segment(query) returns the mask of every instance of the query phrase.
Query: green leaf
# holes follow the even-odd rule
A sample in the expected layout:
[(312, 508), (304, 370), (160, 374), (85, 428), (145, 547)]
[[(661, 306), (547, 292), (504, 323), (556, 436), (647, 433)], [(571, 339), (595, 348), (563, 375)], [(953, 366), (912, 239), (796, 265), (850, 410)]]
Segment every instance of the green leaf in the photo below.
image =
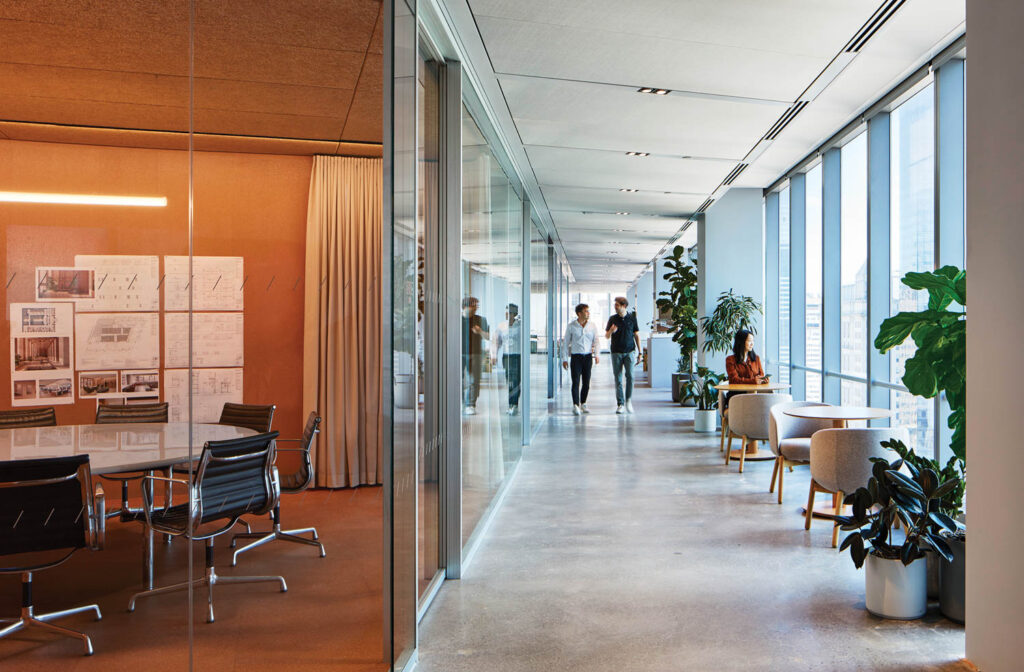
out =
[(902, 312), (884, 320), (880, 326), (879, 332), (874, 342), (874, 347), (883, 354), (892, 348), (903, 343), (906, 339), (919, 324), (932, 322), (925, 312)]
[(897, 487), (902, 492), (911, 493), (918, 497), (924, 498), (925, 494), (920, 485), (908, 477), (896, 470), (887, 470), (885, 474)]
[(938, 392), (938, 382), (936, 373), (930, 362), (922, 356), (927, 353), (920, 351), (905, 362), (906, 366), (902, 381), (911, 394), (927, 398), (933, 398)]

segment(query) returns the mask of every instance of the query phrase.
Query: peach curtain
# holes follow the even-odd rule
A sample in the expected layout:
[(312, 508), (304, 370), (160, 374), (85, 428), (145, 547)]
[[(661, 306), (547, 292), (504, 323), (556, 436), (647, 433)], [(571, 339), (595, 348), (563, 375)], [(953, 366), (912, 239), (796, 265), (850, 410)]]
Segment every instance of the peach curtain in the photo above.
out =
[(303, 406), (306, 414), (316, 409), (323, 418), (322, 429), (315, 447), (316, 486), (333, 488), (382, 483), (381, 338), (382, 159), (316, 155), (313, 166), (309, 196), (306, 245)]

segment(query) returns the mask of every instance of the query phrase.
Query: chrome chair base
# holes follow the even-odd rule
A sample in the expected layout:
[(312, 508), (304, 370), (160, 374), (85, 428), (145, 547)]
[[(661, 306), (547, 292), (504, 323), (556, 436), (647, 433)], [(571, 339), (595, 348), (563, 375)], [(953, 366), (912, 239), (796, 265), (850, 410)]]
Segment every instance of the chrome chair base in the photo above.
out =
[(215, 622), (213, 603), (213, 589), (215, 585), (220, 583), (229, 584), (275, 582), (279, 583), (281, 592), (287, 592), (287, 585), (285, 579), (281, 576), (218, 576), (213, 567), (208, 567), (205, 576), (189, 581), (144, 591), (133, 595), (129, 602), (128, 611), (133, 613), (136, 602), (139, 598), (169, 593), (187, 589), (191, 586), (197, 586), (206, 585), (208, 589), (208, 608), (207, 623)]
[[(232, 557), (232, 566), (237, 566), (237, 561), (240, 554), (273, 541), (278, 540), (318, 547), (321, 559), (326, 556), (325, 548), (319, 541), (318, 533), (314, 527), (291, 530), (281, 530), (280, 524), (275, 524), (273, 530), (267, 533), (257, 532), (240, 533), (233, 536), (230, 544), (231, 548), (235, 548), (238, 539), (257, 539), (257, 540), (235, 551)], [(299, 536), (308, 533), (313, 534), (311, 539)]]
[(103, 619), (99, 606), (94, 604), (35, 616), (33, 612), (33, 607), (23, 607), (21, 617), (17, 619), (0, 619), (0, 623), (11, 623), (0, 629), (0, 638), (2, 638), (25, 629), (35, 628), (63, 636), (79, 639), (84, 643), (86, 656), (93, 655), (94, 651), (89, 636), (78, 631), (54, 625), (50, 621), (84, 612), (95, 611), (97, 621)]

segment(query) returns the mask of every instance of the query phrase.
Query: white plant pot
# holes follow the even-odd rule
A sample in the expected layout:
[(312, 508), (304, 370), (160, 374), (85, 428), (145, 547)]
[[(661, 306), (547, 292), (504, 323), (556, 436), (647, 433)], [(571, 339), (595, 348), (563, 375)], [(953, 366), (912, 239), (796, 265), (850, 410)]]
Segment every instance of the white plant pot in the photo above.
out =
[(877, 616), (890, 619), (911, 620), (922, 617), (927, 609), (927, 566), (924, 559), (919, 559), (906, 566), (899, 560), (882, 559), (870, 554), (866, 558), (865, 576), (866, 594), (865, 598), (867, 611)]
[(694, 415), (694, 428), (695, 432), (708, 433), (716, 431), (717, 425), (717, 410), (695, 410)]

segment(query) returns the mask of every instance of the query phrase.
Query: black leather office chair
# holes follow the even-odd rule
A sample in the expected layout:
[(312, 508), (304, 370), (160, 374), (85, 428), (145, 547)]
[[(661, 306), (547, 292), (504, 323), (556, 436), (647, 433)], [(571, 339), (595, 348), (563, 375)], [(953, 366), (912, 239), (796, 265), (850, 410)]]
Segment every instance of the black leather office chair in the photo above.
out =
[(11, 565), (4, 561), (0, 574), (18, 573), (22, 574), (22, 605), (20, 618), (14, 619), (0, 619), (0, 639), (27, 628), (39, 629), (65, 636), (81, 639), (85, 646), (85, 655), (92, 655), (93, 649), (90, 638), (83, 633), (54, 625), (50, 621), (80, 613), (94, 611), (98, 621), (102, 617), (99, 607), (94, 604), (46, 614), (35, 614), (32, 592), (33, 572), (59, 566), (81, 547), (98, 550), (103, 547), (105, 531), (104, 498), (102, 486), (98, 483), (94, 493), (88, 455), (66, 457), (0, 462), (0, 556), (13, 556)]
[(7, 429), (31, 427), (44, 427), (57, 425), (54, 407), (0, 411), (0, 429)]
[[(98, 405), (94, 423), (102, 424), (168, 423), (169, 402), (130, 405)], [(142, 509), (130, 507), (128, 503), (128, 485), (130, 481), (142, 479), (145, 473), (133, 473), (100, 475), (103, 479), (120, 482), (121, 491), (121, 506), (119, 510), (115, 510), (108, 513), (108, 518), (117, 517), (123, 522), (142, 522)], [(168, 496), (167, 502), (169, 506), (171, 501)]]
[[(293, 494), (306, 490), (314, 482), (314, 469), (310, 453), (310, 448), (314, 437), (319, 431), (321, 419), (314, 410), (309, 414), (301, 439), (277, 439), (277, 453), (299, 453), (301, 460), (298, 470), (289, 474), (279, 475), (281, 494)], [(231, 545), (234, 549), (237, 539), (256, 539), (258, 540), (235, 551), (232, 558), (232, 566), (236, 566), (238, 557), (242, 553), (275, 540), (279, 540), (319, 547), (321, 558), (326, 556), (323, 544), (319, 542), (318, 533), (314, 527), (282, 531), (280, 520), (280, 505), (273, 507), (272, 516), (273, 527), (269, 533), (259, 532), (250, 532), (237, 534), (232, 538)], [(300, 444), (298, 448), (281, 448), (280, 444), (288, 442)], [(312, 533), (311, 540), (297, 535)]]
[(272, 420), (276, 405), (237, 404), (228, 402), (224, 404), (218, 424), (249, 428), (257, 432), (265, 433), (271, 431)]
[(143, 487), (144, 510), (146, 525), (157, 532), (206, 542), (206, 574), (192, 581), (140, 592), (131, 597), (128, 610), (133, 612), (138, 598), (187, 589), (191, 585), (206, 585), (208, 589), (208, 622), (214, 622), (213, 587), (219, 583), (277, 582), (283, 592), (287, 592), (287, 584), (282, 576), (217, 576), (214, 565), (214, 538), (225, 533), (244, 515), (262, 515), (272, 510), (278, 504), (279, 490), (273, 464), (275, 431), (237, 439), (207, 442), (204, 446), (194, 480), (146, 476), (145, 481), (162, 481), (191, 490), (191, 507), (186, 503), (162, 509), (153, 509), (150, 488)]
[(168, 423), (168, 416), (169, 402), (156, 403), (119, 405), (98, 405), (95, 420), (95, 424), (148, 423)]

